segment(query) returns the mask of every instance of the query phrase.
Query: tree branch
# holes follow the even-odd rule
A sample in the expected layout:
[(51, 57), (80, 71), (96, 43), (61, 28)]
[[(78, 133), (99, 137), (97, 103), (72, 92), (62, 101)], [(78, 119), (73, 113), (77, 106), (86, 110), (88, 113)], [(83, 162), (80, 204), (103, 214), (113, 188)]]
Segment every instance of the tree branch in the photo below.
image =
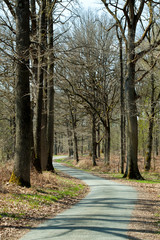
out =
[[(142, 41), (143, 41), (147, 34), (150, 29), (151, 26), (153, 22), (153, 11), (151, 3), (149, 3), (149, 8), (150, 16), (149, 23), (144, 32), (141, 38), (135, 43), (135, 47), (139, 46)], [(140, 6), (141, 9), (142, 7), (141, 11), (139, 8), (139, 13), (138, 14), (141, 14), (143, 10), (143, 9), (144, 5), (144, 0), (143, 2), (142, 0), (141, 5), (143, 5), (143, 6)], [(140, 16), (138, 18), (138, 15), (136, 17), (136, 22), (139, 20)]]
[(135, 62), (137, 61), (141, 58), (147, 53), (153, 50), (158, 46), (160, 45), (160, 40), (157, 41), (146, 49), (136, 54), (135, 55), (135, 59), (132, 61)]
[(11, 13), (14, 18), (16, 19), (16, 14), (12, 6), (12, 5), (9, 0), (4, 0), (4, 1)]
[(117, 17), (111, 10), (108, 6), (108, 5), (105, 0), (101, 0), (106, 8), (107, 10), (110, 14), (116, 21), (121, 31), (124, 41), (126, 45), (127, 48), (127, 40), (125, 36), (124, 30), (120, 21)]

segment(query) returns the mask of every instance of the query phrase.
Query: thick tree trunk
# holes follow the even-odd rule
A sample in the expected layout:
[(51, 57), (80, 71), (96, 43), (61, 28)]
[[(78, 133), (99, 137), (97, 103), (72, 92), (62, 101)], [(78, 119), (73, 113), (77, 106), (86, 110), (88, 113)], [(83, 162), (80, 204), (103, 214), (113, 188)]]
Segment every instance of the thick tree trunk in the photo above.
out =
[[(51, 171), (54, 172), (54, 168), (52, 163), (53, 153), (54, 128), (54, 81), (53, 77), (54, 73), (54, 63), (53, 44), (53, 21), (52, 12), (51, 12), (48, 19), (48, 34), (49, 48), (48, 67), (48, 74), (49, 79), (48, 80), (49, 84), (48, 89), (48, 129), (47, 133), (48, 137), (48, 156), (47, 171)], [(51, 0), (50, 0), (49, 1), (50, 6), (52, 2)]]
[(17, 64), (17, 73), (15, 90), (16, 102), (16, 147), (14, 168), (10, 181), (22, 186), (30, 187), (30, 169), (31, 147), (31, 118), (30, 101), (29, 78), (29, 1), (27, 0), (22, 1), (16, 0), (16, 48), (18, 57)]
[[(38, 64), (38, 54), (37, 47), (35, 44), (31, 44), (30, 47), (31, 64), (32, 68), (32, 80), (33, 84), (37, 85)], [(37, 22), (36, 9), (36, 5), (35, 0), (31, 0), (31, 40), (32, 42), (36, 42), (37, 40)], [(36, 101), (36, 91), (34, 86), (31, 90), (32, 92), (32, 127), (32, 133), (31, 148), (32, 150), (31, 155), (31, 159), (32, 163), (34, 162), (35, 158), (35, 154), (34, 141), (35, 143), (34, 134), (34, 117), (35, 113), (34, 104)]]
[[(130, 24), (128, 27), (128, 77), (126, 81), (126, 86), (127, 106), (127, 111), (128, 131), (128, 145), (127, 150), (128, 148), (127, 159), (127, 167), (126, 172), (124, 177), (126, 177), (129, 179), (143, 179), (139, 171), (138, 166), (138, 132), (137, 113), (137, 109), (136, 102), (137, 98), (135, 90), (135, 64), (133, 60), (134, 60), (135, 56), (135, 45), (134, 47), (135, 35), (136, 27), (134, 23), (134, 17), (132, 16), (133, 20), (132, 18)], [(132, 9), (130, 5), (131, 10), (129, 11), (133, 12), (134, 6), (134, 2), (133, 4), (133, 9)]]
[(41, 133), (42, 121), (42, 117), (43, 97), (43, 90), (44, 72), (43, 68), (44, 60), (44, 50), (46, 31), (46, 0), (42, 0), (41, 10), (41, 14), (39, 28), (39, 52), (38, 71), (38, 92), (37, 96), (36, 115), (36, 123), (35, 142), (35, 159), (33, 163), (37, 171), (41, 173), (42, 172), (41, 163), (41, 138), (42, 134)]
[(92, 158), (93, 166), (94, 166), (98, 165), (96, 163), (96, 145), (97, 147), (96, 138), (96, 117), (94, 113), (93, 112), (92, 119)]

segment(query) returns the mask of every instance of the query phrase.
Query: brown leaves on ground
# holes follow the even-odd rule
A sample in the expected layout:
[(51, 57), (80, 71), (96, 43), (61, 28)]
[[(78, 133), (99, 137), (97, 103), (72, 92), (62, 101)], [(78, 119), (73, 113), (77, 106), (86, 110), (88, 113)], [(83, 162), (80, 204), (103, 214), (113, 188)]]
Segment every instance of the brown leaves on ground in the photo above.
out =
[[(65, 209), (69, 208), (73, 204), (74, 204), (78, 201), (85, 196), (88, 191), (88, 187), (78, 180), (58, 172), (58, 174), (54, 174), (49, 172), (44, 172), (43, 174), (39, 174), (34, 171), (31, 172), (31, 188), (20, 187), (14, 184), (10, 184), (8, 183), (13, 167), (13, 162), (6, 162), (8, 163), (0, 167), (0, 230), (0, 240), (8, 240), (19, 239), (24, 233), (28, 231), (35, 226), (45, 220), (56, 215)], [(80, 186), (76, 193), (74, 189), (76, 185)]]

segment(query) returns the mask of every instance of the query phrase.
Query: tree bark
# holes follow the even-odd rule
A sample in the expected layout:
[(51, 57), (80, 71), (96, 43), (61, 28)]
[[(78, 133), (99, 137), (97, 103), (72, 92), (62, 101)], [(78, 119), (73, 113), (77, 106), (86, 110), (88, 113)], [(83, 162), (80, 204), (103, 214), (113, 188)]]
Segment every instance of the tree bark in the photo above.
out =
[[(53, 155), (53, 147), (54, 141), (53, 143), (54, 137), (53, 138), (54, 134), (54, 78), (53, 80), (54, 72), (54, 62), (53, 43), (53, 21), (52, 12), (51, 12), (48, 17), (48, 41), (49, 47), (48, 66), (48, 84), (49, 82), (48, 91), (48, 128), (47, 132), (48, 138), (48, 156), (47, 171), (55, 172), (54, 171), (54, 169), (52, 161)], [(49, 0), (49, 4), (51, 7), (52, 2), (53, 1)]]
[(99, 159), (101, 155), (100, 149), (101, 150), (100, 146), (101, 148), (100, 139), (100, 123), (98, 123), (98, 127), (97, 132), (98, 138), (97, 151), (97, 155)]
[(104, 160), (107, 165), (111, 164), (110, 163), (110, 122), (108, 118), (104, 126)]
[(156, 156), (160, 155), (159, 154), (159, 141), (157, 132), (156, 130), (155, 143), (156, 147), (155, 145), (156, 151)]
[(81, 154), (83, 157), (84, 151), (84, 138), (82, 134), (81, 139)]
[(130, 21), (128, 24), (128, 76), (126, 82), (126, 86), (127, 108), (127, 112), (128, 130), (127, 128), (128, 134), (128, 139), (127, 166), (126, 172), (124, 176), (125, 177), (129, 179), (143, 179), (139, 171), (138, 166), (138, 133), (137, 112), (137, 108), (136, 104), (137, 96), (135, 90), (135, 64), (133, 60), (135, 59), (135, 44), (134, 46), (135, 39), (136, 25), (134, 12), (135, 6), (135, 1), (130, 1), (129, 12), (130, 10)]
[(38, 92), (37, 96), (36, 115), (36, 124), (35, 143), (35, 160), (33, 163), (37, 171), (41, 173), (42, 172), (41, 163), (41, 133), (42, 121), (42, 117), (43, 97), (43, 88), (44, 82), (43, 84), (44, 78), (44, 72), (43, 68), (44, 62), (44, 47), (46, 35), (46, 0), (42, 0), (41, 7), (41, 11), (39, 29), (39, 52), (38, 71)]
[(18, 57), (17, 62), (17, 73), (15, 90), (16, 104), (16, 147), (15, 158), (14, 169), (11, 176), (10, 181), (22, 186), (30, 187), (30, 169), (31, 147), (31, 117), (30, 100), (29, 77), (29, 1), (27, 0), (21, 1), (23, 0), (16, 0), (16, 49)]
[(58, 153), (57, 139), (57, 133), (55, 131), (55, 133), (54, 136), (55, 134), (54, 141), (54, 154), (57, 155)]
[(79, 161), (78, 147), (78, 141), (77, 137), (76, 128), (75, 124), (73, 124), (73, 128), (74, 142), (74, 158), (78, 164)]
[[(149, 124), (148, 139), (147, 149), (146, 153), (145, 164), (145, 170), (148, 171), (150, 170), (151, 166), (151, 157), (152, 151), (153, 135), (154, 120), (155, 112), (155, 104), (156, 106), (155, 97), (155, 86), (154, 81), (155, 83), (153, 72), (151, 75), (151, 112), (149, 120)], [(153, 57), (152, 55), (151, 65), (153, 65)]]
[(70, 96), (68, 96), (69, 103), (69, 107), (71, 119), (73, 132), (73, 136), (74, 148), (74, 158), (78, 164), (79, 160), (78, 147), (78, 146), (77, 131), (76, 133), (77, 122), (75, 110), (75, 107), (71, 105), (73, 104), (71, 101)]
[[(38, 65), (38, 55), (37, 46), (34, 44), (37, 40), (37, 22), (36, 9), (36, 5), (35, 0), (31, 0), (31, 7), (30, 5), (31, 11), (31, 40), (33, 43), (33, 44), (30, 45), (30, 54), (31, 58), (32, 74), (32, 80), (33, 84), (37, 84)], [(36, 95), (35, 92), (36, 92), (34, 86), (33, 89), (30, 90), (34, 93), (32, 93), (32, 101), (31, 105), (32, 115), (32, 136), (31, 145), (32, 150), (31, 155), (31, 159), (32, 163), (34, 162), (35, 158), (35, 154), (34, 141), (35, 143), (34, 134), (34, 126), (33, 122), (34, 118), (35, 110), (34, 102), (36, 101), (35, 96)]]
[(125, 112), (124, 95), (124, 84), (123, 67), (123, 57), (122, 42), (122, 38), (119, 38), (120, 50), (120, 69), (121, 75), (120, 79), (121, 87), (121, 173), (124, 174), (124, 170), (125, 154)]
[(73, 145), (72, 136), (72, 132), (70, 128), (69, 122), (69, 120), (67, 124), (67, 128), (68, 142), (68, 153), (69, 157), (73, 156)]
[(96, 140), (96, 117), (94, 112), (92, 115), (92, 158), (93, 166), (94, 166), (98, 165), (96, 163), (96, 149), (97, 145)]

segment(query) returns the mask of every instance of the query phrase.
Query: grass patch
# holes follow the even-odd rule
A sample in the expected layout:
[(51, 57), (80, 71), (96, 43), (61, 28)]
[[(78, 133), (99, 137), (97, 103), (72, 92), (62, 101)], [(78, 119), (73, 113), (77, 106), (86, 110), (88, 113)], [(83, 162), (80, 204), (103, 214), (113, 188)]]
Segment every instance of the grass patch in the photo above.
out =
[(60, 177), (57, 177), (61, 183), (62, 186), (61, 189), (55, 190), (57, 189), (37, 189), (35, 194), (13, 194), (12, 199), (8, 199), (8, 201), (16, 203), (17, 201), (17, 204), (21, 202), (21, 204), (26, 204), (30, 206), (32, 208), (39, 208), (40, 206), (49, 205), (50, 205), (57, 201), (66, 197), (68, 197), (72, 198), (78, 195), (79, 191), (80, 191), (84, 189), (84, 185), (80, 184), (76, 184), (71, 180), (65, 180)]
[(55, 159), (55, 162), (60, 163), (64, 163), (68, 165), (70, 167), (74, 167), (73, 161), (75, 160), (71, 159), (63, 158), (61, 159)]
[[(36, 175), (34, 179), (34, 183), (31, 188), (22, 188), (18, 186), (11, 184), (7, 185), (7, 191), (1, 194), (2, 203), (0, 207), (0, 221), (12, 221), (12, 219), (20, 220), (20, 218), (27, 218), (31, 215), (36, 217), (37, 219), (39, 215), (41, 219), (42, 216), (47, 217), (52, 214), (51, 208), (53, 209), (56, 204), (58, 204), (58, 210), (62, 204), (62, 210), (73, 202), (78, 201), (79, 197), (83, 195), (86, 191), (86, 185), (81, 184), (81, 183), (73, 178), (64, 175), (59, 172), (58, 175), (51, 173), (45, 172), (41, 175)], [(64, 200), (64, 207), (63, 204), (63, 198)], [(43, 210), (43, 214), (41, 213)]]
[(142, 183), (155, 184), (160, 183), (160, 180), (150, 180), (144, 179), (146, 180), (140, 180), (128, 179), (128, 181), (132, 181)]
[(7, 217), (8, 218), (12, 218), (16, 220), (18, 220), (22, 218), (25, 214), (23, 213), (13, 213), (4, 212), (0, 213), (0, 218)]
[[(103, 170), (103, 166), (101, 169), (99, 166), (92, 168), (94, 167), (90, 164), (91, 165), (87, 165), (87, 161), (85, 162), (84, 160), (84, 164), (82, 164), (79, 166), (76, 165), (74, 160), (72, 159), (57, 159), (56, 162), (63, 163), (67, 164), (69, 167), (79, 168), (77, 169), (85, 171), (92, 173), (92, 172), (95, 173), (110, 175), (109, 176), (117, 179), (121, 179), (123, 178), (123, 174), (117, 173), (113, 173), (109, 170)], [(142, 175), (145, 180), (141, 180), (131, 179), (132, 180), (125, 179), (123, 180), (129, 181), (143, 183), (151, 184), (155, 184), (160, 183), (160, 175), (159, 173), (149, 172), (142, 172)]]

